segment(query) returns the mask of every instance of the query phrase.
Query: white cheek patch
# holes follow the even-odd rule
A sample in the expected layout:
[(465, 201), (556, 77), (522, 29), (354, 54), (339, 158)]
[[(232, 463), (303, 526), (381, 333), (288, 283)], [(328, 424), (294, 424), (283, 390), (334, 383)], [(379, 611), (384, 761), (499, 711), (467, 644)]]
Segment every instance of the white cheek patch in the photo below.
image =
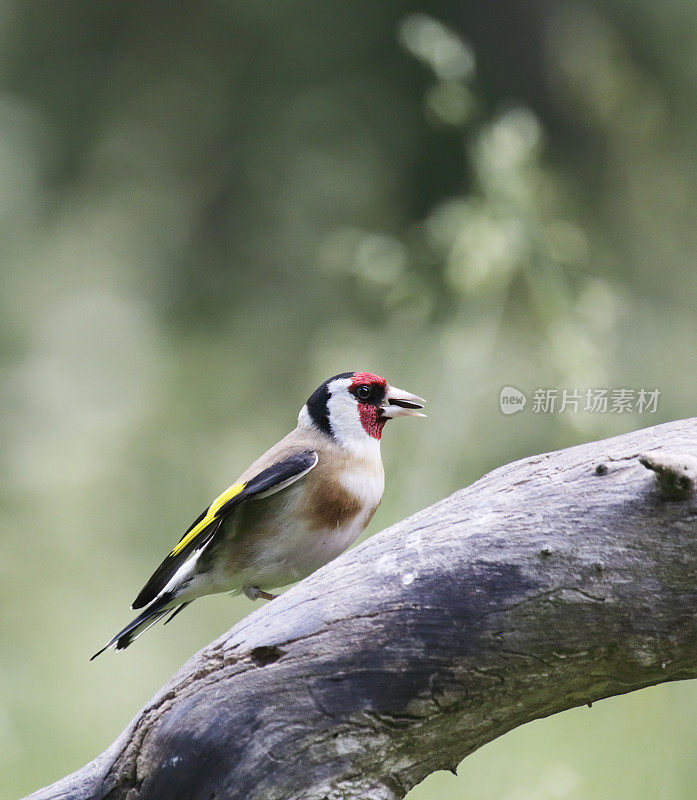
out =
[(361, 422), (357, 400), (348, 390), (352, 382), (350, 379), (337, 379), (329, 385), (330, 396), (327, 405), (332, 432), (338, 443), (356, 453), (369, 454), (379, 453), (380, 444), (379, 440), (368, 435)]

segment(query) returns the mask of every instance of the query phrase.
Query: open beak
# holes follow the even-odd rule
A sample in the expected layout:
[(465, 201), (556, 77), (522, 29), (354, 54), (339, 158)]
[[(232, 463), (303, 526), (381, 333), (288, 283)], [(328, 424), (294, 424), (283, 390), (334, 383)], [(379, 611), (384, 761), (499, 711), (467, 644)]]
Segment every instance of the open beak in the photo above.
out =
[(387, 385), (385, 400), (381, 408), (381, 418), (393, 418), (403, 416), (425, 417), (426, 415), (419, 411), (424, 405), (426, 401), (422, 398), (418, 396), (392, 386)]

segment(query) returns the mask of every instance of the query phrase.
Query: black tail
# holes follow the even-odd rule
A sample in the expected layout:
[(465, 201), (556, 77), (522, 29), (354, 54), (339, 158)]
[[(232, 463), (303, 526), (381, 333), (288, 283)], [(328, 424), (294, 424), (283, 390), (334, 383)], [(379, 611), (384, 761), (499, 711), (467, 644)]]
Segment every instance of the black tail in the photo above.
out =
[(112, 647), (117, 650), (125, 649), (138, 637), (174, 608), (173, 616), (189, 603), (184, 603), (176, 608), (171, 605), (175, 593), (169, 592), (159, 596), (140, 614), (110, 640), (105, 646), (92, 656), (90, 660), (94, 659), (106, 650)]

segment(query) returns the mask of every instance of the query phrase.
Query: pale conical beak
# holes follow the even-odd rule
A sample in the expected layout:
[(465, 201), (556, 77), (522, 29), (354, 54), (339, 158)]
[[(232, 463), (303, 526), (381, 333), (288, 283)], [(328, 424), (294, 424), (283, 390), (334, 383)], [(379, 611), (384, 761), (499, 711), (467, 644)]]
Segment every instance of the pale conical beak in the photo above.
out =
[(403, 416), (425, 417), (426, 415), (419, 411), (424, 405), (426, 401), (422, 398), (418, 396), (389, 385), (386, 388), (386, 393), (385, 400), (381, 408), (381, 418), (393, 418)]

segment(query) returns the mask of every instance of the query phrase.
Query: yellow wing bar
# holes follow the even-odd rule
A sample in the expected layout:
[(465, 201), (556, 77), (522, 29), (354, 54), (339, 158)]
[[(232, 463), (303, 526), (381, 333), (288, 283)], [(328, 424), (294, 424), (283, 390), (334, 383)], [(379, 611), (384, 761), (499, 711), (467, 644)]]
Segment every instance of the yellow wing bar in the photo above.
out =
[(199, 522), (180, 540), (171, 552), (169, 556), (175, 556), (180, 552), (191, 542), (196, 538), (200, 532), (213, 522), (219, 509), (230, 500), (241, 493), (247, 484), (243, 483), (236, 483), (231, 486), (215, 499)]

